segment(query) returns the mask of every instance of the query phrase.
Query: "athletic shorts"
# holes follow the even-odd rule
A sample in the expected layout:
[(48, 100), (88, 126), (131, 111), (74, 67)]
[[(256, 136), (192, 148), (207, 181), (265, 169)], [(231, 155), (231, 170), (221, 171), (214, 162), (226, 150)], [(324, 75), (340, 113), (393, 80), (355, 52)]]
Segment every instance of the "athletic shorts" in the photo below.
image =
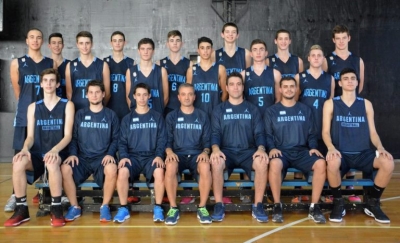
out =
[(156, 156), (154, 155), (140, 155), (136, 154), (134, 155), (130, 155), (129, 159), (130, 159), (132, 165), (128, 164), (130, 163), (125, 163), (125, 168), (126, 166), (129, 170), (130, 174), (130, 183), (133, 183), (135, 179), (139, 178), (139, 177), (141, 173), (145, 176), (146, 180), (147, 183), (151, 183), (153, 179), (153, 175), (154, 171), (157, 167), (157, 165), (156, 164), (152, 165), (153, 161), (154, 160)]
[(325, 159), (317, 156), (318, 155), (313, 154), (310, 156), (308, 148), (303, 150), (285, 150), (280, 152), (282, 152), (282, 156), (278, 157), (282, 160), (283, 167), (282, 171), (284, 176), (285, 175), (288, 168), (294, 168), (301, 171), (307, 176), (308, 173), (312, 171), (312, 168), (316, 161), (320, 159)]
[(198, 174), (197, 167), (198, 165), (196, 161), (199, 155), (180, 155), (178, 154), (179, 161), (178, 164), (178, 173), (181, 174), (185, 169), (189, 169), (192, 176), (193, 177), (198, 181)]
[(226, 158), (225, 164), (227, 172), (229, 177), (233, 171), (233, 169), (238, 168), (242, 168), (245, 172), (247, 174), (248, 178), (251, 178), (251, 174), (253, 162), (253, 156), (256, 151), (256, 149), (250, 149), (238, 151), (236, 151), (225, 149), (221, 149), (221, 151), (225, 154)]
[[(44, 174), (45, 170), (45, 164), (43, 160), (43, 158), (45, 154), (35, 152), (31, 152), (31, 159), (33, 170), (34, 171), (26, 171), (27, 181), (27, 183), (31, 185), (39, 178)], [(65, 160), (67, 157), (67, 153), (59, 153), (59, 155), (61, 158), (61, 162)]]
[(94, 180), (99, 187), (103, 189), (104, 179), (104, 166), (102, 165), (102, 161), (106, 155), (101, 155), (103, 156), (99, 156), (91, 158), (86, 158), (78, 156), (79, 162), (78, 166), (75, 163), (74, 167), (71, 166), (73, 173), (73, 178), (76, 186), (84, 182), (92, 175), (93, 175)]
[(365, 175), (369, 176), (373, 176), (372, 175), (376, 170), (373, 166), (374, 160), (376, 156), (375, 151), (371, 149), (368, 149), (358, 153), (351, 153), (341, 152), (342, 157), (341, 162), (341, 175), (344, 176), (350, 169), (354, 169), (362, 171)]

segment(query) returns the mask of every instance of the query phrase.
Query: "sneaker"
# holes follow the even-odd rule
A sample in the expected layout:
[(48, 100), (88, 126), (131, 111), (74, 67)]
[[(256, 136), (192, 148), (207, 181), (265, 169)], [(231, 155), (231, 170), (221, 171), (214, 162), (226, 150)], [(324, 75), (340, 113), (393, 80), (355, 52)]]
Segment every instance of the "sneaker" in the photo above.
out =
[(50, 209), (51, 215), (51, 225), (56, 227), (60, 227), (65, 225), (65, 220), (63, 216), (63, 209), (61, 205), (52, 205)]
[(244, 195), (246, 196), (242, 196), (241, 199), (242, 203), (251, 203), (252, 201), (250, 196)]
[(39, 192), (37, 192), (37, 193), (32, 199), (32, 203), (39, 203), (40, 197)]
[(7, 212), (14, 212), (14, 211), (16, 207), (16, 197), (13, 193), (8, 200), (4, 208), (4, 211)]
[(178, 219), (180, 218), (180, 214), (179, 209), (174, 208), (170, 208), (167, 214), (167, 216), (165, 220), (165, 224), (169, 225), (173, 225), (177, 224)]
[(111, 220), (111, 216), (110, 209), (108, 205), (102, 205), (100, 208), (100, 222), (110, 222)]
[(223, 203), (219, 202), (220, 203), (216, 203), (214, 207), (214, 211), (211, 217), (212, 219), (212, 221), (217, 221), (221, 222), (224, 218), (225, 214), (225, 207)]
[(348, 201), (351, 203), (361, 203), (361, 198), (359, 196), (353, 195), (351, 195), (347, 197)]
[(153, 221), (156, 222), (162, 222), (164, 221), (164, 217), (163, 210), (160, 206), (155, 205), (153, 209)]
[(329, 221), (334, 222), (342, 222), (343, 215), (344, 217), (346, 213), (346, 212), (344, 208), (344, 202), (343, 198), (335, 198), (333, 202), (333, 209), (329, 217)]
[(223, 204), (232, 204), (232, 202), (231, 198), (227, 197), (223, 197), (222, 200)]
[(197, 210), (197, 217), (200, 221), (200, 223), (205, 224), (210, 224), (212, 223), (212, 219), (210, 215), (209, 214), (209, 213), (205, 207), (199, 207)]
[(380, 199), (378, 198), (369, 198), (367, 202), (366, 206), (364, 209), (364, 211), (368, 216), (376, 218), (374, 220), (380, 223), (390, 223), (390, 219), (387, 216), (382, 210), (380, 206)]
[(274, 203), (272, 217), (272, 221), (275, 223), (283, 223), (282, 205), (281, 203), (280, 203)]
[(254, 218), (259, 222), (268, 222), (268, 216), (265, 212), (264, 207), (262, 203), (257, 203), (257, 206), (252, 205), (252, 214), (253, 218)]
[(187, 205), (185, 204), (190, 204), (194, 203), (195, 199), (194, 197), (183, 197), (180, 202), (180, 204)]
[(4, 224), (5, 227), (10, 227), (17, 226), (24, 222), (29, 221), (30, 219), (28, 208), (26, 205), (19, 205), (15, 207), (15, 211), (14, 213)]
[(128, 199), (127, 198), (129, 204), (139, 204), (141, 202), (141, 198), (139, 197), (133, 196), (129, 196)]
[(130, 214), (127, 208), (125, 207), (120, 207), (118, 210), (117, 214), (114, 217), (113, 222), (122, 223), (127, 219), (130, 218)]
[(81, 216), (81, 208), (77, 206), (70, 206), (68, 209), (68, 211), (66, 215), (65, 216), (65, 221), (70, 222), (70, 221), (74, 221), (77, 218)]
[(315, 223), (321, 224), (325, 224), (326, 222), (326, 220), (320, 209), (319, 205), (315, 204), (314, 207), (310, 207), (309, 209), (309, 213), (308, 217), (311, 219), (313, 219)]

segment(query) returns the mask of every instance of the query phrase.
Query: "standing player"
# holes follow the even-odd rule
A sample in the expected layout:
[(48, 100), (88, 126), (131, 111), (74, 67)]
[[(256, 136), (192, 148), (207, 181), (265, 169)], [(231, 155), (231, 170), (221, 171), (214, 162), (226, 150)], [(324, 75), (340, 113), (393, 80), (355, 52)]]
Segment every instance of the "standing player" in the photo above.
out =
[(286, 174), (287, 169), (293, 167), (307, 174), (312, 171), (314, 172), (312, 179), (312, 197), (309, 212), (309, 218), (313, 219), (315, 223), (325, 223), (326, 221), (320, 209), (318, 204), (320, 197), (326, 178), (326, 163), (322, 155), (317, 149), (317, 133), (311, 108), (295, 100), (297, 89), (297, 84), (294, 78), (290, 77), (284, 77), (280, 82), (280, 90), (282, 98), (280, 102), (268, 108), (265, 113), (264, 118), (270, 162), (269, 167), (269, 182), (274, 200), (273, 215), (272, 221), (276, 223), (283, 223), (282, 206), (280, 199), (282, 176)]
[[(366, 206), (363, 211), (369, 216), (374, 217), (377, 222), (382, 223), (390, 223), (390, 219), (385, 215), (380, 206), (380, 199), (383, 192), (390, 180), (394, 169), (394, 164), (392, 155), (385, 150), (376, 131), (374, 121), (374, 111), (371, 102), (365, 99), (358, 97), (356, 90), (358, 86), (357, 74), (355, 70), (346, 68), (341, 71), (340, 76), (339, 85), (342, 89), (342, 95), (326, 101), (323, 110), (323, 128), (322, 135), (325, 143), (328, 149), (327, 158), (328, 170), (328, 180), (334, 199), (333, 203), (334, 207), (330, 215), (329, 220), (333, 222), (341, 222), (345, 212), (341, 191), (341, 176), (350, 169), (357, 169), (370, 176), (377, 171), (374, 181), (374, 186), (370, 189)], [(377, 151), (371, 149), (371, 142)]]
[(119, 148), (120, 158), (117, 183), (117, 187), (119, 199), (121, 205), (113, 220), (115, 222), (121, 223), (130, 217), (129, 209), (127, 203), (129, 184), (142, 173), (144, 174), (148, 183), (154, 178), (155, 204), (153, 211), (153, 222), (164, 222), (163, 210), (161, 205), (165, 189), (164, 186), (164, 169), (165, 165), (163, 160), (164, 156), (167, 137), (166, 133), (165, 124), (162, 114), (149, 107), (148, 103), (151, 96), (149, 86), (143, 83), (138, 83), (133, 89), (133, 97), (136, 102), (136, 108), (131, 110), (129, 114), (124, 117), (121, 123), (121, 129), (119, 143)]
[[(56, 95), (56, 89), (60, 84), (60, 78), (56, 69), (50, 68), (43, 71), (40, 75), (40, 85), (43, 90), (43, 99), (29, 105), (27, 113), (27, 137), (24, 143), (22, 150), (13, 157), (13, 186), (15, 190), (16, 200), (16, 207), (13, 216), (4, 223), (4, 226), (9, 227), (20, 225), (22, 223), (30, 220), (26, 197), (27, 181), (30, 185), (43, 174), (47, 170), (49, 174), (49, 178), (50, 192), (52, 197), (51, 210), (51, 225), (56, 226), (63, 226), (65, 223), (62, 213), (61, 199), (62, 189), (62, 182), (60, 168), (61, 161), (66, 158), (67, 152), (65, 149), (71, 140), (74, 115), (74, 105), (66, 99), (62, 99)], [(26, 171), (33, 171), (33, 180), (28, 179), (26, 175)]]
[(110, 71), (107, 63), (96, 57), (94, 57), (91, 51), (93, 44), (93, 37), (91, 33), (87, 31), (80, 31), (76, 37), (76, 44), (80, 53), (80, 57), (77, 58), (68, 63), (66, 69), (66, 86), (67, 98), (75, 104), (76, 111), (82, 108), (89, 107), (89, 103), (86, 94), (86, 89), (87, 83), (91, 80), (100, 80), (103, 82), (105, 89), (104, 103), (107, 104), (110, 98)]
[(268, 222), (268, 217), (266, 214), (262, 203), (267, 181), (268, 156), (265, 151), (265, 133), (262, 118), (257, 107), (244, 99), (243, 96), (244, 84), (242, 74), (233, 72), (229, 75), (226, 82), (226, 88), (230, 98), (213, 109), (211, 122), (212, 126), (212, 134), (211, 138), (212, 152), (211, 157), (213, 185), (213, 190), (216, 203), (212, 217), (212, 221), (222, 221), (225, 215), (225, 207), (222, 200), (223, 188), (223, 172), (225, 168), (230, 176), (233, 169), (239, 167), (245, 170), (246, 174), (250, 178), (251, 170), (255, 171), (254, 185), (255, 189), (254, 204), (252, 208), (252, 215), (259, 222)]
[(97, 80), (92, 80), (87, 83), (86, 93), (90, 105), (80, 110), (76, 113), (74, 125), (73, 138), (69, 146), (70, 155), (63, 163), (61, 168), (63, 180), (63, 187), (71, 205), (65, 217), (65, 221), (72, 221), (81, 216), (81, 209), (78, 205), (76, 194), (76, 186), (84, 182), (92, 173), (96, 183), (103, 189), (103, 201), (100, 210), (100, 221), (103, 222), (111, 221), (111, 216), (108, 204), (111, 199), (115, 189), (117, 174), (117, 167), (115, 159), (118, 146), (119, 124), (118, 118), (114, 111), (108, 108), (103, 106), (103, 100), (105, 96), (105, 91), (104, 82)]
[(155, 46), (153, 40), (149, 38), (142, 38), (138, 43), (138, 52), (140, 56), (140, 60), (138, 64), (131, 67), (127, 71), (126, 75), (127, 79), (126, 84), (126, 95), (128, 100), (128, 104), (131, 110), (135, 109), (136, 105), (136, 101), (133, 96), (133, 91), (135, 87), (138, 83), (143, 83), (147, 84), (150, 88), (151, 92), (151, 97), (149, 100), (149, 105), (150, 109), (153, 109), (162, 114), (164, 113), (164, 109), (168, 102), (169, 97), (168, 80), (168, 75), (166, 69), (155, 64), (154, 64), (152, 60), (154, 53)]
[[(18, 101), (16, 114), (14, 122), (14, 129), (13, 148), (16, 154), (22, 149), (26, 137), (27, 123), (27, 108), (31, 103), (42, 99), (42, 92), (40, 88), (40, 78), (39, 76), (42, 71), (48, 68), (56, 68), (55, 64), (53, 60), (42, 55), (41, 51), (41, 47), (43, 43), (43, 33), (38, 28), (31, 28), (26, 35), (26, 43), (28, 47), (28, 53), (22, 57), (12, 60), (10, 67), (11, 82), (16, 100)], [(8, 200), (3, 211), (13, 212), (16, 204), (14, 192), (13, 193)]]
[(201, 110), (194, 107), (193, 103), (195, 99), (194, 89), (191, 84), (181, 84), (178, 90), (178, 98), (181, 104), (181, 107), (169, 113), (166, 118), (166, 124), (168, 135), (166, 150), (166, 160), (165, 185), (170, 205), (170, 209), (164, 222), (169, 225), (175, 225), (180, 215), (176, 202), (176, 193), (178, 185), (177, 177), (177, 173), (181, 174), (184, 169), (189, 169), (191, 173), (197, 180), (199, 184), (200, 198), (200, 202), (197, 212), (197, 217), (201, 223), (212, 223), (211, 218), (206, 208), (205, 208), (211, 186), (211, 175), (209, 159), (210, 149), (210, 135), (211, 131), (209, 118), (207, 114)]
[(64, 47), (63, 37), (61, 33), (53, 33), (49, 35), (48, 43), (49, 42), (48, 46), (52, 54), (52, 56), (51, 56), (58, 68), (58, 71), (60, 75), (61, 81), (60, 86), (57, 90), (57, 95), (62, 98), (67, 98), (66, 93), (66, 86), (65, 75), (66, 67), (70, 60), (66, 59), (62, 56), (62, 52)]

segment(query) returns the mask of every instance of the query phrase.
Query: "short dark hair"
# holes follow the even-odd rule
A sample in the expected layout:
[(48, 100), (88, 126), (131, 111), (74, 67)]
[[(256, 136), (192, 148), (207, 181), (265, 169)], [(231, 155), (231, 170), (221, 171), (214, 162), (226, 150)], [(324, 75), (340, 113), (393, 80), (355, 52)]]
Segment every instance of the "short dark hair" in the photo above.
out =
[(342, 25), (337, 25), (333, 28), (332, 33), (332, 38), (335, 38), (335, 34), (343, 33), (347, 33), (348, 36), (350, 36), (350, 30), (346, 27), (348, 26)]
[(169, 39), (171, 37), (177, 36), (181, 38), (182, 40), (182, 35), (180, 31), (178, 30), (173, 30), (169, 31), (167, 35), (167, 39)]
[(183, 83), (179, 85), (178, 90), (178, 94), (179, 94), (181, 89), (184, 88), (192, 88), (193, 90), (193, 92), (194, 90), (195, 92), (194, 87), (191, 83)]
[(136, 91), (138, 88), (142, 88), (147, 90), (149, 94), (151, 94), (150, 92), (150, 88), (147, 84), (143, 83), (139, 83), (134, 87), (133, 92), (133, 94), (136, 94)]
[(28, 35), (30, 31), (39, 31), (41, 34), (43, 38), (43, 33), (40, 29), (36, 28), (33, 28), (29, 29), (26, 33), (26, 40), (28, 37)]
[(113, 36), (117, 35), (121, 35), (122, 36), (124, 41), (125, 41), (125, 36), (123, 32), (119, 31), (114, 31), (111, 35), (110, 40), (112, 41)]
[(339, 77), (340, 75), (340, 81), (342, 77), (342, 76), (348, 73), (352, 73), (355, 74), (355, 75), (357, 79), (358, 82), (358, 76), (355, 70), (351, 68), (344, 68), (343, 70), (342, 68), (342, 72), (341, 70)]
[(213, 47), (213, 43), (211, 39), (207, 37), (203, 37), (205, 36), (198, 38), (198, 47), (199, 47), (201, 43), (205, 42), (211, 44), (211, 47)]
[(78, 38), (82, 37), (86, 37), (90, 39), (91, 42), (93, 42), (93, 35), (88, 31), (80, 31), (76, 36), (76, 42), (78, 42)]
[(151, 45), (153, 50), (155, 49), (155, 45), (153, 40), (150, 38), (142, 38), (138, 43), (138, 49), (140, 49), (140, 46), (144, 44), (149, 44)]
[(58, 70), (53, 68), (48, 68), (44, 70), (40, 73), (40, 83), (42, 83), (43, 77), (46, 75), (50, 74), (54, 74), (56, 77), (56, 83), (60, 83), (61, 80)]
[(230, 26), (236, 28), (237, 34), (239, 34), (239, 30), (237, 25), (235, 23), (231, 22), (228, 22), (224, 24), (222, 28), (222, 32), (221, 30), (222, 34), (225, 30), (227, 26), (228, 27)]
[(279, 87), (282, 87), (282, 83), (285, 81), (294, 81), (294, 82), (297, 87), (297, 83), (294, 77), (288, 76), (284, 77), (282, 77), (279, 83)]
[(96, 86), (100, 87), (101, 91), (104, 92), (105, 92), (105, 87), (103, 81), (97, 80), (92, 80), (88, 82), (86, 88), (86, 93), (88, 93), (88, 90), (90, 86)]
[(61, 38), (63, 44), (63, 37), (61, 33), (56, 32), (51, 34), (50, 33), (48, 40), (49, 45), (51, 41), (51, 38), (55, 37), (60, 38)]
[(289, 31), (284, 29), (281, 29), (277, 31), (275, 36), (275, 40), (276, 40), (278, 39), (278, 35), (281, 33), (287, 33), (289, 37), (289, 39), (291, 39), (291, 35)]
[(243, 85), (244, 81), (243, 76), (242, 77), (241, 73), (237, 72), (233, 72), (229, 74), (226, 80), (226, 85), (228, 85), (230, 77), (231, 78), (236, 77), (240, 78), (240, 79)]
[(250, 52), (252, 47), (252, 46), (256, 44), (263, 44), (265, 48), (266, 51), (267, 49), (267, 45), (263, 40), (259, 39), (254, 39), (251, 43), (250, 48)]

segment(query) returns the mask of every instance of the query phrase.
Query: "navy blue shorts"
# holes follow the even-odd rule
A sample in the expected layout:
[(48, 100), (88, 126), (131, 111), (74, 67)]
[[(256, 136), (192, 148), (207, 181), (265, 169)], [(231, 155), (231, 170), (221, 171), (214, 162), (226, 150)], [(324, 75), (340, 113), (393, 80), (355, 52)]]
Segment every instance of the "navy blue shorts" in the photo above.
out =
[(293, 168), (297, 169), (301, 171), (306, 175), (313, 170), (312, 169), (312, 168), (316, 161), (320, 159), (325, 159), (313, 154), (310, 157), (309, 152), (308, 148), (303, 150), (289, 150), (281, 151), (283, 156), (279, 157), (282, 161), (283, 165), (283, 174), (286, 174), (287, 169), (289, 168)]
[(230, 176), (233, 171), (233, 169), (238, 168), (242, 168), (246, 173), (249, 178), (251, 178), (251, 174), (253, 162), (253, 156), (256, 151), (256, 149), (250, 149), (238, 151), (234, 151), (225, 149), (221, 149), (221, 151), (225, 154), (226, 158), (225, 165), (226, 165), (226, 169), (228, 172), (228, 176)]
[(130, 183), (133, 183), (135, 179), (139, 178), (139, 177), (142, 172), (146, 179), (147, 184), (152, 182), (154, 170), (158, 167), (157, 166), (156, 164), (152, 165), (152, 163), (156, 156), (154, 155), (129, 155), (131, 156), (129, 158), (132, 164), (131, 166), (129, 163), (125, 163), (125, 168), (126, 166), (129, 170), (130, 174)]
[(326, 146), (322, 139), (321, 139), (319, 140), (318, 141), (318, 145), (317, 149), (324, 157), (326, 156), (328, 151)]
[(74, 165), (74, 167), (71, 166), (73, 173), (73, 178), (76, 186), (84, 182), (93, 174), (93, 176), (94, 180), (99, 187), (102, 188), (104, 183), (104, 166), (102, 165), (102, 161), (105, 156), (101, 155), (103, 156), (99, 156), (91, 158), (86, 158), (80, 157), (78, 156), (79, 161), (79, 165)]
[(13, 145), (13, 149), (18, 151), (22, 149), (27, 135), (27, 127), (14, 127), (14, 132)]
[(367, 149), (359, 153), (351, 153), (341, 152), (342, 157), (341, 162), (341, 175), (343, 176), (351, 169), (356, 169), (361, 171), (368, 176), (373, 174), (373, 172), (377, 170), (373, 167), (374, 160), (376, 156), (375, 151), (371, 149)]
[[(39, 178), (44, 174), (45, 170), (45, 165), (43, 159), (43, 158), (45, 154), (35, 152), (31, 152), (31, 159), (33, 170), (34, 171), (26, 171), (27, 179), (27, 183), (31, 185)], [(67, 157), (67, 153), (59, 153), (59, 155), (61, 158), (61, 162), (65, 160)]]
[(198, 174), (197, 167), (198, 165), (196, 161), (199, 155), (180, 155), (178, 154), (179, 161), (178, 164), (178, 173), (181, 174), (182, 174), (183, 170), (188, 169), (189, 169), (192, 176), (198, 181)]

